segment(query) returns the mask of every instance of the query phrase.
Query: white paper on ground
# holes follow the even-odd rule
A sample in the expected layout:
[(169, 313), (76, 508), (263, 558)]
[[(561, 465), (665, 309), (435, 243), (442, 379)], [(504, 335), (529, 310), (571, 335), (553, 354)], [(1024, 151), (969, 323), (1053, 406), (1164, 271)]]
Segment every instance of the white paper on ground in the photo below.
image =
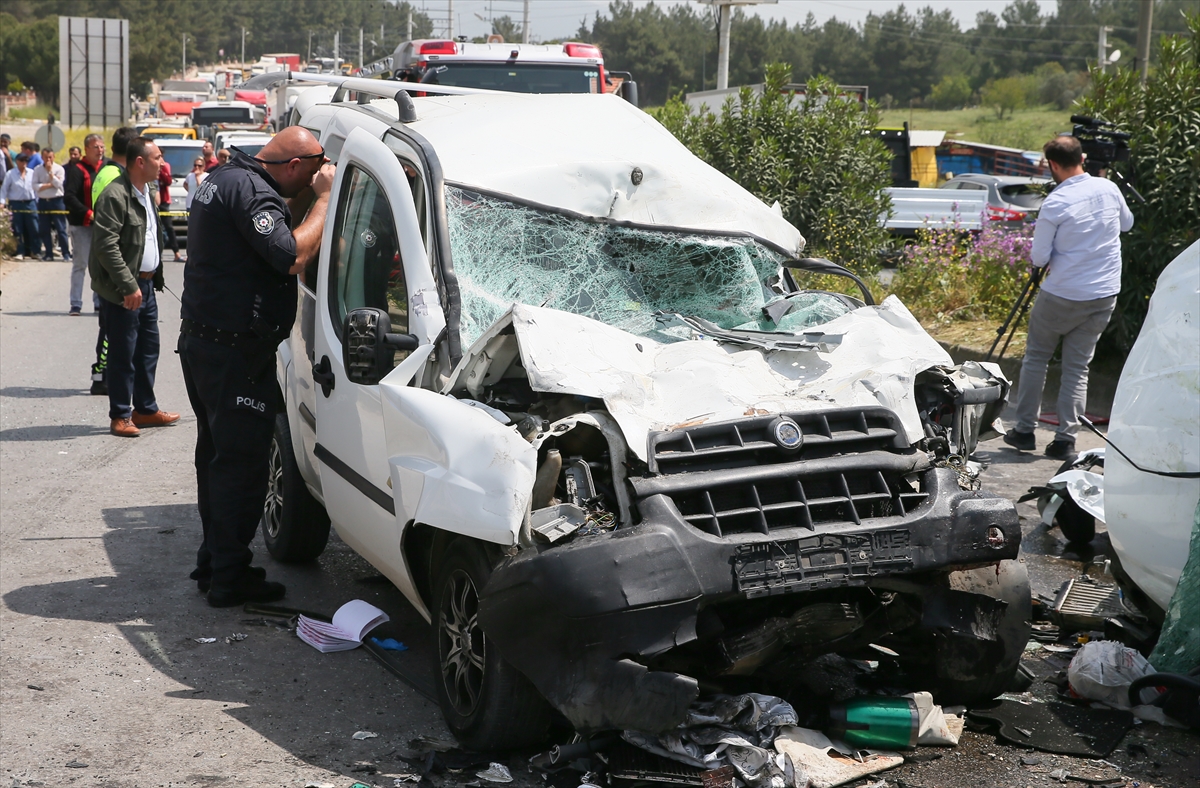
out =
[(332, 623), (326, 623), (301, 615), (298, 620), (297, 635), (322, 653), (348, 650), (358, 647), (367, 633), (379, 625), (390, 620), (388, 615), (378, 608), (362, 600), (353, 600), (340, 607), (333, 617)]
[(810, 781), (811, 788), (832, 788), (874, 773), (880, 772), (901, 765), (904, 761), (903, 756), (895, 752), (870, 750), (858, 752), (864, 758), (861, 762), (854, 757), (855, 750), (842, 742), (833, 742), (825, 734), (815, 730), (791, 726), (780, 727), (774, 746), (776, 751), (788, 755), (796, 768), (797, 776), (803, 770)]
[(919, 720), (917, 745), (938, 745), (957, 746), (962, 729), (962, 720), (958, 719), (955, 731), (950, 724), (951, 715), (945, 714), (941, 706), (933, 702), (932, 695), (928, 692), (915, 692), (905, 696), (913, 700), (917, 708)]

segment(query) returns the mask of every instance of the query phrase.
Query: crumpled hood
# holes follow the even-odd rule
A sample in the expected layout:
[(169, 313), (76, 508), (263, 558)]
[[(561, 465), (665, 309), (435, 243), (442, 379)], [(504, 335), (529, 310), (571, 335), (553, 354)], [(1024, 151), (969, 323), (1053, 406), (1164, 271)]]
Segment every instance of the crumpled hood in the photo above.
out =
[(898, 299), (891, 295), (880, 306), (860, 308), (819, 327), (826, 335), (842, 335), (841, 343), (824, 350), (761, 350), (708, 340), (688, 341), (666, 344), (630, 334), (588, 318), (560, 311), (517, 304), (473, 346), (470, 356), (509, 322), (516, 333), (522, 362), (534, 391), (600, 398), (619, 425), (633, 454), (646, 461), (648, 433), (685, 423), (716, 422), (763, 412), (801, 411), (851, 406), (884, 406), (899, 415), (909, 444), (921, 440), (924, 434), (914, 400), (914, 380), (918, 373), (934, 366), (953, 366), (950, 356), (926, 332)]

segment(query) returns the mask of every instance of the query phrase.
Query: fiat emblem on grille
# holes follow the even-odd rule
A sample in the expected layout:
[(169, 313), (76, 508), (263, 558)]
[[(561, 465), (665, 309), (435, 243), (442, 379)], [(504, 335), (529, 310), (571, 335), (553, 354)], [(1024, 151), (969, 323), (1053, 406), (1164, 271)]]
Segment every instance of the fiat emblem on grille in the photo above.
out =
[(796, 451), (801, 448), (803, 441), (803, 434), (799, 426), (792, 419), (785, 417), (777, 417), (770, 425), (770, 434), (777, 445), (786, 451)]

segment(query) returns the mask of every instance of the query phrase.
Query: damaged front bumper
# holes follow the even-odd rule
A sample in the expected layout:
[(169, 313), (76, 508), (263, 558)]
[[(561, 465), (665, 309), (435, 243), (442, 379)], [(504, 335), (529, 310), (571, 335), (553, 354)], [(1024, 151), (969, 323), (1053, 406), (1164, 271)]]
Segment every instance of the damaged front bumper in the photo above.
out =
[[(490, 640), (579, 731), (626, 729), (660, 733), (678, 725), (699, 693), (698, 679), (680, 672), (649, 667), (664, 653), (706, 637), (701, 612), (715, 605), (752, 604), (752, 600), (840, 589), (916, 590), (923, 626), (986, 630), (990, 598), (913, 583), (953, 569), (991, 564), (1016, 557), (1021, 543), (1018, 517), (1011, 502), (988, 493), (963, 491), (951, 469), (932, 467), (924, 454), (867, 453), (823, 459), (819, 468), (827, 496), (817, 499), (810, 479), (794, 490), (812, 513), (839, 495), (846, 522), (808, 521), (807, 527), (773, 527), (770, 514), (789, 502), (771, 503), (772, 485), (789, 484), (787, 464), (663, 475), (633, 481), (641, 523), (610, 532), (526, 548), (498, 564), (480, 598), (480, 620)], [(757, 505), (721, 509), (720, 496), (705, 491), (715, 485), (751, 498)], [(896, 487), (896, 480), (909, 480), (910, 487)]]

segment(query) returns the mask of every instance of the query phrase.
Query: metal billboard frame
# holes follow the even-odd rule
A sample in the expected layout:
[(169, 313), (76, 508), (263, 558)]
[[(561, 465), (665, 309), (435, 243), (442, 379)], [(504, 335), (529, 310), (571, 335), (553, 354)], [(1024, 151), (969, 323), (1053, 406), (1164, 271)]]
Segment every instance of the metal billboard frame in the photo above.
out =
[(68, 127), (82, 126), (104, 128), (124, 125), (130, 116), (129, 47), (129, 22), (125, 19), (107, 19), (59, 16), (60, 104), (62, 125)]

